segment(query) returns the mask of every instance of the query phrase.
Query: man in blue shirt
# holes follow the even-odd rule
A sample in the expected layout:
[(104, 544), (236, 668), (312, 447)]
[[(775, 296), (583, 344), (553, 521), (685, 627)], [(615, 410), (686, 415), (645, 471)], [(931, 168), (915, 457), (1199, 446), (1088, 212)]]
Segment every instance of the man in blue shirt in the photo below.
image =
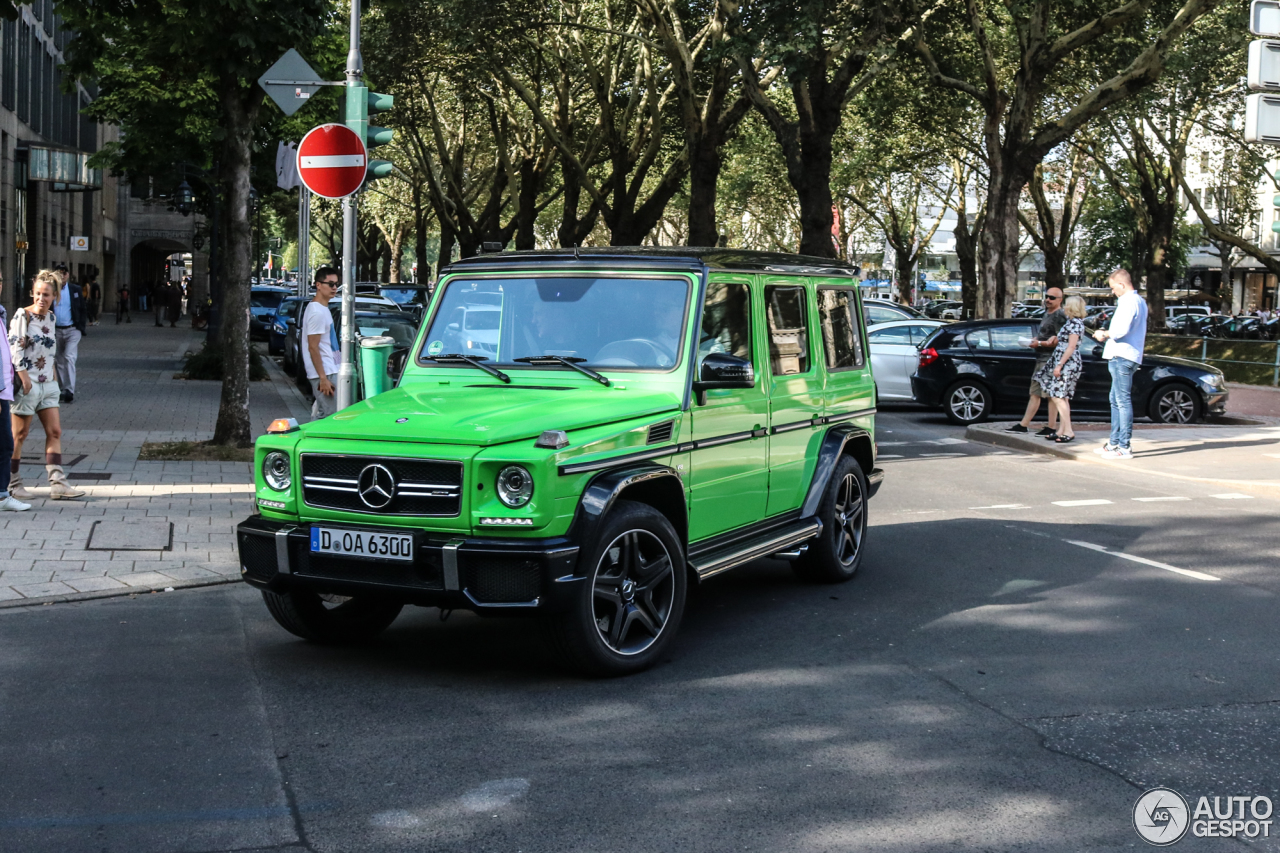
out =
[(1142, 362), (1146, 332), (1148, 308), (1144, 299), (1137, 294), (1128, 271), (1118, 268), (1108, 278), (1108, 284), (1117, 299), (1116, 308), (1107, 330), (1098, 330), (1094, 336), (1097, 341), (1105, 341), (1103, 357), (1107, 361), (1112, 379), (1110, 396), (1111, 412), (1111, 433), (1109, 441), (1096, 451), (1106, 458), (1133, 458), (1130, 446), (1133, 426), (1132, 383), (1134, 374)]
[(68, 281), (69, 273), (65, 265), (59, 264), (55, 269), (62, 281), (61, 290), (54, 306), (57, 348), (55, 363), (59, 384), (61, 388), (60, 403), (73, 403), (76, 381), (76, 362), (78, 358), (78, 346), (85, 328), (86, 314), (82, 290), (79, 285)]

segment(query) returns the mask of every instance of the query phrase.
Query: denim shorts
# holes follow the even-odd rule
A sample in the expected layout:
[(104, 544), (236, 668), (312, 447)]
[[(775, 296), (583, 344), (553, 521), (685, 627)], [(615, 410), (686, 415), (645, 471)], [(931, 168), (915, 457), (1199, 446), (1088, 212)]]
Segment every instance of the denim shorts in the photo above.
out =
[(32, 382), (30, 392), (24, 394), (19, 381), (15, 388), (15, 393), (11, 411), (13, 415), (30, 417), (40, 410), (59, 407), (61, 390), (57, 381), (37, 382)]

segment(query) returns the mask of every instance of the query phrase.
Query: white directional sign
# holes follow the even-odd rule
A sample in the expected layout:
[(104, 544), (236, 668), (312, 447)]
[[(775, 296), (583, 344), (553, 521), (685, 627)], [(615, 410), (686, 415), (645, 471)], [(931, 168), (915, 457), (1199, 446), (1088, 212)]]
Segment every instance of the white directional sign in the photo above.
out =
[(1253, 35), (1268, 38), (1280, 38), (1280, 0), (1252, 0), (1250, 8), (1250, 30)]
[(1255, 93), (1247, 96), (1244, 137), (1247, 142), (1262, 143), (1280, 145), (1280, 93), (1274, 94)]

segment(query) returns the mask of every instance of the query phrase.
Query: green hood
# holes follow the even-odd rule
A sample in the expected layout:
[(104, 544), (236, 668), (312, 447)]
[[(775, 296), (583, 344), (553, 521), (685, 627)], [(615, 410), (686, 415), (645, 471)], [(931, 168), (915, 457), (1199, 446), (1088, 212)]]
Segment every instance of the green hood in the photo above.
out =
[(563, 390), (547, 390), (521, 386), (414, 383), (381, 394), (303, 428), (305, 438), (405, 441), (486, 446), (534, 438), (546, 430), (574, 430), (678, 410), (682, 399), (672, 391), (630, 390), (564, 383)]

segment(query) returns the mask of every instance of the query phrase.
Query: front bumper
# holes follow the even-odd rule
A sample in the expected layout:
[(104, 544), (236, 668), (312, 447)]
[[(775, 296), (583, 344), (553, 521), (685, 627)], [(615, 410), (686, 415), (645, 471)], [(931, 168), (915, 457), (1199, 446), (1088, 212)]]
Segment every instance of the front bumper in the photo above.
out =
[[(415, 560), (406, 561), (345, 558), (311, 553), (311, 524), (251, 517), (236, 527), (242, 578), (252, 586), (279, 592), (294, 588), (339, 595), (373, 595), (421, 605), (486, 612), (526, 612), (531, 609), (556, 610), (568, 607), (583, 579), (574, 575), (579, 547), (565, 538), (525, 540), (444, 537), (413, 530)], [(327, 527), (387, 530), (354, 524), (331, 524)]]

